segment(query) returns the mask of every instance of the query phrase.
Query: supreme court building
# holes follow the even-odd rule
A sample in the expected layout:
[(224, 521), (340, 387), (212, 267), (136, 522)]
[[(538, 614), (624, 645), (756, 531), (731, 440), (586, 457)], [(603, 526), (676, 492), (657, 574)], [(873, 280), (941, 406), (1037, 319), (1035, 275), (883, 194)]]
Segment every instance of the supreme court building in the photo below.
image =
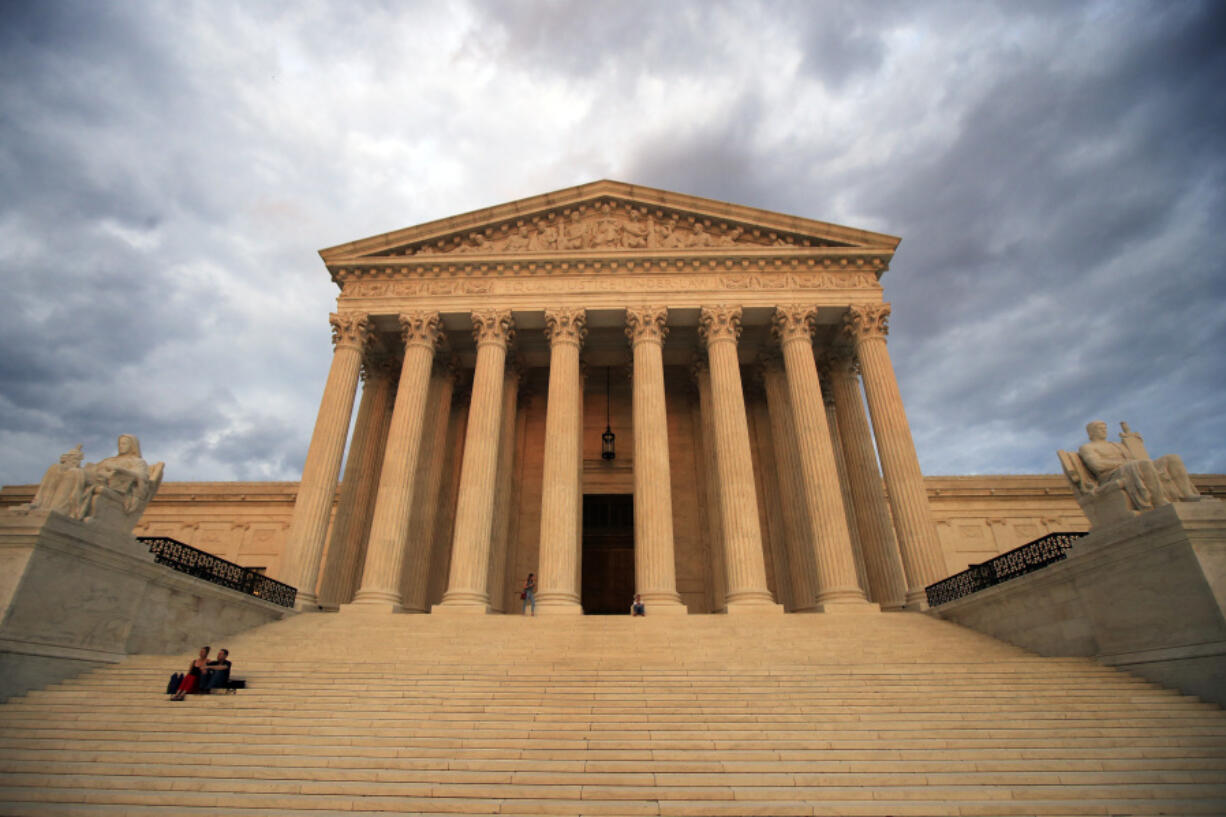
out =
[(651, 188), (599, 181), (336, 246), (320, 252), (340, 292), (332, 326), (334, 351), (277, 577), (299, 589), (299, 606), (439, 613), (519, 612), (519, 591), (529, 571), (538, 575), (537, 614), (625, 612), (637, 592), (652, 614), (896, 609), (922, 603), (924, 587), (947, 574), (887, 345), (889, 307), (880, 284), (899, 238)]

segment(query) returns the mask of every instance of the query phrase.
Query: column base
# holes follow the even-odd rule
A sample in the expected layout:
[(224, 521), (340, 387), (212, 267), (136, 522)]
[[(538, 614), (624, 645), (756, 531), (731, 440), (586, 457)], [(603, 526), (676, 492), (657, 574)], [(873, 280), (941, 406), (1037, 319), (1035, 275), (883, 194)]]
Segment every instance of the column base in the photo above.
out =
[(461, 602), (444, 602), (432, 607), (430, 611), (430, 615), (453, 616), (468, 616), (497, 614), (494, 610), (487, 605)]
[(688, 608), (679, 602), (673, 602), (653, 601), (646, 599), (642, 599), (645, 606), (645, 615), (672, 616), (684, 616), (689, 614)]
[(445, 594), (441, 602), (431, 608), (431, 614), (448, 615), (452, 614), (467, 615), (483, 615), (491, 612), (488, 596), (486, 594), (474, 591), (462, 591), (449, 591)]
[(394, 614), (404, 612), (400, 604), (392, 601), (376, 599), (357, 601), (346, 604), (340, 605), (338, 612), (343, 615), (357, 613), (362, 614), (371, 613)]
[(294, 609), (300, 612), (321, 612), (321, 607), (318, 598), (315, 594), (305, 593), (299, 592), (295, 598)]
[(538, 594), (536, 600), (536, 614), (550, 616), (556, 615), (571, 616), (582, 616), (584, 612), (581, 603), (575, 597), (559, 594), (551, 594), (543, 596)]
[(754, 600), (735, 602), (729, 601), (724, 612), (729, 615), (756, 614), (776, 614), (781, 615), (785, 612), (783, 606), (772, 601), (766, 602)]
[(816, 611), (823, 613), (848, 614), (874, 614), (882, 612), (880, 605), (863, 600), (842, 600), (840, 601), (828, 601), (819, 603), (816, 607)]
[(907, 591), (906, 600), (903, 609), (910, 611), (923, 611), (929, 609), (926, 592), (924, 589)]
[(661, 591), (643, 592), (638, 594), (641, 598), (648, 614), (655, 613), (663, 615), (688, 615), (688, 609), (682, 602), (679, 595), (675, 592)]

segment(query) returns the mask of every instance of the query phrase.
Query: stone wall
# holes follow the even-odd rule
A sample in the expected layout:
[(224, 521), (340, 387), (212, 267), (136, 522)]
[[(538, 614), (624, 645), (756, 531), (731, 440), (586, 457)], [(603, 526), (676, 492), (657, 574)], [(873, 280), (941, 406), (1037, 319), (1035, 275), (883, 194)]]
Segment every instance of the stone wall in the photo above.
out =
[(1174, 503), (1099, 530), (1077, 542), (1066, 560), (937, 607), (930, 613), (1047, 656), (1086, 656), (1133, 672), (1154, 681), (1226, 706), (1226, 504), (1216, 501)]
[(290, 615), (288, 609), (180, 573), (155, 563), (148, 549), (128, 536), (51, 513), (37, 512), (26, 515), (0, 514), (0, 700), (139, 653), (179, 653)]

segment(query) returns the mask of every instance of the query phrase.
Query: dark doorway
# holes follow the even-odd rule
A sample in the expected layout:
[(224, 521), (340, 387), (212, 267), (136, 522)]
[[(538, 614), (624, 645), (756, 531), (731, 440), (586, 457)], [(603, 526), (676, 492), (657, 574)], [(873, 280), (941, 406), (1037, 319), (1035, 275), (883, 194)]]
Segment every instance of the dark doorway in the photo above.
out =
[(594, 494), (583, 496), (582, 581), (582, 606), (586, 614), (628, 614), (634, 591), (634, 533), (633, 496), (629, 494)]

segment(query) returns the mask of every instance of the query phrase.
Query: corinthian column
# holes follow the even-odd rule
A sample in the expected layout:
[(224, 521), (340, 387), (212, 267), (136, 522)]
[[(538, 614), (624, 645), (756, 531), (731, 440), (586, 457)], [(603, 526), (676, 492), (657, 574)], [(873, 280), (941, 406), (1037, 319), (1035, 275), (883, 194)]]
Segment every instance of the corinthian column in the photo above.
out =
[(696, 353), (690, 367), (699, 406), (699, 434), (701, 441), (701, 451), (696, 459), (695, 465), (699, 474), (705, 525), (709, 544), (707, 556), (710, 570), (710, 581), (708, 587), (711, 601), (710, 608), (712, 612), (725, 612), (726, 583), (724, 572), (725, 553), (721, 512), (720, 486), (715, 448), (715, 437), (709, 368), (706, 358)]
[(503, 388), (502, 425), (499, 441), (498, 473), (493, 516), (490, 565), (488, 583), (491, 607), (496, 612), (506, 612), (506, 572), (512, 522), (512, 499), (515, 462), (517, 411), (521, 384), (522, 366), (520, 361), (512, 357), (507, 362)]
[(313, 609), (317, 604), (316, 588), (322, 552), (333, 503), (356, 391), (363, 349), (370, 335), (368, 316), (364, 313), (344, 312), (330, 314), (334, 354), (304, 467), (287, 539), (287, 546), (280, 571), (281, 580), (297, 588), (296, 608)]
[(405, 612), (422, 613), (426, 611), (428, 583), (438, 515), (440, 490), (443, 482), (443, 468), (447, 454), (447, 439), (457, 372), (454, 361), (437, 362), (431, 378), (430, 396), (427, 405), (427, 418), (418, 459), (418, 474), (415, 484), (413, 504), (401, 580), (402, 607)]
[(774, 602), (767, 585), (747, 420), (737, 354), (737, 343), (741, 330), (741, 311), (739, 307), (718, 306), (701, 308), (698, 333), (707, 347), (711, 383), (717, 468), (721, 487), (720, 494), (727, 582), (727, 612), (763, 611), (782, 612), (782, 607)]
[(583, 309), (546, 310), (546, 334), (551, 350), (544, 451), (539, 562), (540, 579), (537, 600), (540, 613), (582, 613), (579, 589), (581, 562), (581, 508), (580, 499), (582, 411), (582, 388), (579, 363), (581, 345), (586, 333), (586, 314)]
[(797, 456), (810, 527), (808, 539), (815, 555), (817, 574), (817, 600), (820, 610), (830, 610), (832, 605), (867, 604), (864, 594), (857, 582), (854, 560), (838, 480), (838, 474), (822, 399), (812, 347), (812, 323), (816, 315), (816, 308), (791, 306), (777, 308), (771, 325), (783, 352), (797, 446)]
[(459, 486), (448, 588), (440, 604), (432, 609), (437, 613), (457, 612), (486, 613), (488, 606), (488, 590), (487, 586), (502, 399), (502, 389), (507, 348), (514, 334), (511, 310), (489, 310), (472, 314), (477, 356)]
[(857, 368), (853, 356), (845, 353), (830, 353), (822, 359), (829, 375), (838, 428), (846, 463), (851, 502), (864, 557), (871, 599), (886, 609), (901, 609), (904, 605), (905, 589), (902, 565), (878, 466), (871, 433), (860, 392)]
[(359, 565), (364, 559), (363, 550), (386, 440), (393, 374), (385, 357), (367, 361), (363, 367), (364, 385), (342, 481), (340, 496), (332, 526), (323, 572), (320, 578), (319, 604), (331, 606), (349, 602), (354, 592)]
[(442, 338), (439, 314), (435, 312), (414, 312), (399, 315), (400, 332), (404, 345), (404, 356), (379, 484), (361, 584), (353, 600), (354, 605), (385, 607), (390, 611), (400, 611), (400, 579), (406, 541), (432, 365), (435, 351)]
[(794, 612), (817, 612), (817, 578), (816, 553), (811, 544), (811, 527), (801, 481), (794, 424), (782, 360), (773, 354), (761, 359), (763, 384), (777, 461), (778, 479), (782, 511), (784, 518)]
[(853, 339), (860, 364), (866, 393), (907, 582), (906, 601), (909, 606), (925, 607), (925, 586), (945, 577), (943, 555), (928, 504), (921, 471), (886, 343), (890, 304), (852, 305), (845, 316), (844, 331)]
[(676, 588), (669, 448), (662, 353), (662, 345), (668, 331), (666, 324), (668, 311), (665, 307), (643, 307), (626, 309), (626, 333), (633, 351), (634, 507), (636, 591), (653, 613), (687, 613)]

